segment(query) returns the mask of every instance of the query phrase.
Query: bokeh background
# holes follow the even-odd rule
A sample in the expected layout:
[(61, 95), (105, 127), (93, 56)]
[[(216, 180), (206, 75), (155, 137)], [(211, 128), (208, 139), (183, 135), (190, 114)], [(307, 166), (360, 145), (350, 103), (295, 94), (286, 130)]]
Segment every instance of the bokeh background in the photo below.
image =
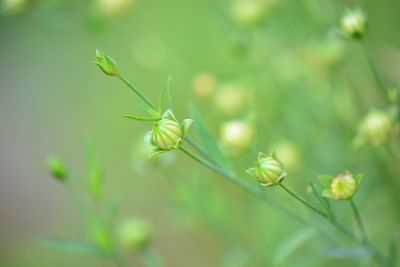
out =
[[(118, 63), (122, 72), (154, 102), (171, 77), (173, 110), (179, 119), (190, 117), (189, 104), (195, 104), (212, 133), (219, 139), (221, 129), (228, 120), (250, 121), (256, 136), (249, 148), (231, 156), (237, 171), (245, 181), (254, 182), (243, 170), (253, 165), (258, 151), (277, 150), (288, 169), (287, 185), (307, 198), (309, 182), (315, 181), (318, 174), (338, 174), (346, 170), (366, 173), (365, 182), (355, 199), (367, 223), (371, 238), (382, 251), (388, 251), (388, 241), (398, 226), (400, 215), (400, 194), (399, 162), (384, 149), (369, 146), (353, 147), (357, 126), (371, 107), (382, 105), (374, 78), (358, 43), (343, 38), (339, 30), (340, 18), (347, 7), (362, 6), (368, 15), (369, 25), (365, 43), (384, 78), (394, 86), (400, 81), (400, 40), (398, 32), (400, 3), (394, 0), (373, 1), (287, 0), (245, 1), (189, 0), (97, 0), (3, 0), (0, 26), (0, 266), (114, 266), (109, 261), (89, 256), (68, 254), (41, 246), (37, 240), (46, 237), (85, 239), (83, 219), (63, 185), (49, 176), (45, 161), (49, 154), (56, 153), (66, 161), (69, 173), (84, 178), (87, 174), (85, 147), (89, 141), (95, 147), (105, 173), (106, 197), (110, 201), (125, 196), (119, 217), (134, 216), (144, 218), (153, 226), (152, 245), (168, 266), (370, 266), (370, 261), (360, 253), (340, 253), (340, 248), (355, 248), (352, 244), (277, 188), (267, 189), (271, 197), (306, 217), (312, 223), (304, 225), (272, 206), (261, 202), (231, 183), (220, 178), (180, 153), (172, 153), (165, 160), (146, 162), (141, 146), (143, 135), (152, 125), (121, 118), (125, 114), (144, 116), (145, 112), (134, 102), (136, 97), (118, 79), (103, 75), (93, 63), (96, 48), (111, 55)], [(343, 203), (334, 203), (341, 221), (354, 228), (349, 206)], [(320, 233), (321, 229), (341, 242), (335, 242)], [(132, 266), (141, 265), (132, 255)], [(192, 129), (190, 135), (197, 139)]]

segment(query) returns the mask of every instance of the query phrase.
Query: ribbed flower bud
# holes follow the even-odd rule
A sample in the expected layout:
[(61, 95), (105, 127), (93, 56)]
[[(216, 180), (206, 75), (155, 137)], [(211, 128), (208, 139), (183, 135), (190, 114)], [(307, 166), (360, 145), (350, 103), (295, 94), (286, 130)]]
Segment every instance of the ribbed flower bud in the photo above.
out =
[(66, 168), (63, 161), (58, 157), (56, 156), (51, 156), (50, 158), (49, 156), (47, 163), (48, 163), (48, 167), (50, 171), (54, 178), (58, 179), (58, 180), (62, 181), (66, 180), (67, 176), (67, 173)]
[(193, 120), (189, 119), (185, 119), (179, 124), (177, 120), (171, 110), (167, 110), (167, 111), (163, 113), (161, 119), (154, 123), (153, 130), (146, 135), (150, 136), (149, 140), (151, 145), (156, 148), (151, 152), (150, 158), (162, 153), (172, 150), (178, 149), (181, 145)]
[(358, 8), (354, 9), (348, 9), (342, 18), (341, 23), (341, 28), (344, 34), (350, 38), (356, 39), (360, 39), (365, 35), (366, 29), (367, 18), (365, 14), (361, 9)]
[(266, 155), (260, 152), (258, 158), (255, 168), (251, 168), (246, 171), (252, 176), (256, 177), (262, 186), (271, 186), (278, 185), (284, 178), (287, 175), (285, 171), (284, 167), (282, 163), (274, 152), (269, 156)]
[(98, 50), (96, 50), (96, 59), (94, 63), (94, 64), (98, 65), (103, 72), (108, 75), (113, 76), (119, 76), (119, 70), (116, 62), (110, 56), (106, 55), (102, 52)]
[(390, 115), (384, 112), (377, 110), (373, 110), (368, 114), (362, 123), (361, 127), (362, 135), (366, 138), (368, 142), (375, 146), (379, 146), (388, 142), (393, 134), (394, 130), (394, 125), (393, 121), (390, 117)]
[(364, 176), (363, 174), (358, 174), (355, 178), (348, 170), (343, 174), (338, 175), (334, 178), (330, 176), (324, 175), (320, 176), (319, 178), (326, 188), (321, 195), (332, 198), (336, 200), (347, 200), (351, 199), (357, 190)]
[(221, 129), (221, 142), (228, 151), (232, 155), (238, 154), (248, 149), (251, 144), (254, 140), (255, 135), (255, 131), (253, 127), (247, 123), (242, 121), (232, 121), (224, 124)]
[(152, 139), (153, 143), (163, 150), (168, 150), (175, 149), (182, 140), (182, 132), (180, 126), (177, 122), (170, 120), (166, 119), (162, 119), (154, 124), (152, 132)]
[(149, 224), (145, 221), (141, 219), (135, 218), (129, 218), (120, 225), (117, 230), (117, 235), (119, 242), (123, 248), (129, 251), (134, 252), (145, 248), (148, 244), (150, 240), (151, 234), (151, 230)]

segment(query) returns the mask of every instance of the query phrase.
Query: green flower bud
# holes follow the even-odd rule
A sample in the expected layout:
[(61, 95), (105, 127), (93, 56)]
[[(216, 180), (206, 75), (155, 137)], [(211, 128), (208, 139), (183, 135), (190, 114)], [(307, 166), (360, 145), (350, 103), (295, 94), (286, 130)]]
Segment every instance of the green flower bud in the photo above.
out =
[(127, 250), (131, 252), (135, 252), (145, 248), (149, 243), (151, 235), (151, 230), (149, 224), (145, 221), (141, 219), (135, 218), (129, 218), (122, 223), (117, 229), (117, 237), (122, 247)]
[(330, 176), (325, 175), (319, 176), (320, 181), (323, 183), (326, 188), (323, 192), (322, 195), (326, 197), (332, 198), (336, 200), (347, 200), (351, 199), (357, 190), (364, 176), (363, 174), (360, 174), (355, 177), (348, 171), (344, 171), (346, 172), (334, 178)]
[(182, 140), (182, 132), (179, 124), (174, 121), (166, 119), (164, 119), (155, 123), (153, 127), (152, 134), (152, 140), (154, 144), (163, 150), (171, 150), (176, 149)]
[(237, 0), (233, 3), (232, 10), (232, 16), (237, 24), (243, 27), (253, 27), (258, 25), (263, 20), (266, 15), (276, 3), (276, 0)]
[(229, 153), (234, 155), (242, 152), (248, 149), (253, 141), (255, 136), (255, 132), (254, 128), (249, 125), (248, 123), (240, 121), (233, 121), (226, 123), (222, 126), (221, 131), (221, 143), (225, 146)]
[(113, 76), (119, 76), (119, 70), (117, 65), (115, 61), (110, 56), (106, 55), (102, 52), (98, 50), (96, 50), (96, 59), (94, 63), (94, 64), (98, 65), (103, 72), (108, 75)]
[(167, 110), (162, 116), (160, 120), (154, 123), (153, 130), (147, 134), (151, 136), (150, 140), (150, 144), (156, 147), (151, 153), (150, 157), (153, 157), (159, 154), (172, 150), (178, 149), (181, 145), (186, 134), (190, 126), (193, 121), (190, 119), (184, 119), (180, 125), (171, 110)]
[(363, 121), (361, 127), (362, 134), (371, 145), (377, 146), (382, 145), (388, 142), (392, 136), (394, 132), (394, 125), (393, 121), (390, 116), (390, 114), (377, 110), (372, 110), (366, 117)]
[(216, 80), (213, 74), (205, 72), (206, 73), (201, 73), (197, 74), (193, 81), (193, 90), (196, 95), (200, 98), (208, 98), (215, 90), (216, 84)]
[(98, 8), (101, 13), (108, 17), (117, 17), (125, 14), (130, 11), (135, 4), (136, 4), (136, 0), (96, 0), (96, 4)]
[(28, 6), (30, 1), (26, 0), (3, 0), (0, 5), (1, 5), (0, 10), (1, 8), (2, 13), (13, 15), (17, 14), (25, 10)]
[(367, 18), (365, 14), (361, 9), (357, 8), (355, 9), (351, 9), (347, 10), (342, 18), (341, 23), (341, 28), (344, 34), (350, 38), (355, 39), (360, 39), (365, 35), (366, 29)]
[(262, 186), (272, 186), (277, 185), (282, 182), (286, 175), (287, 175), (284, 168), (283, 164), (278, 158), (275, 152), (272, 153), (270, 157), (260, 152), (258, 158), (255, 168), (251, 168), (247, 170), (247, 173), (257, 178)]
[(238, 111), (243, 108), (246, 102), (248, 96), (245, 90), (239, 86), (232, 84), (225, 84), (216, 92), (214, 100), (217, 108), (222, 112), (229, 115)]
[(55, 156), (50, 156), (47, 161), (48, 167), (53, 177), (61, 181), (65, 181), (67, 178), (67, 173), (66, 168), (63, 162), (59, 157)]

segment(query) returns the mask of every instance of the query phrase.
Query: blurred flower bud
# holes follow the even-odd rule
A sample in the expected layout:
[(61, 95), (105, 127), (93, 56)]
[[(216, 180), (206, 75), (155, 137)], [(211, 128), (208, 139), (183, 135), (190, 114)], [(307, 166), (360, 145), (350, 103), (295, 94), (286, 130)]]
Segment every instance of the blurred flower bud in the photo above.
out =
[(147, 134), (151, 135), (150, 144), (156, 147), (151, 153), (150, 157), (153, 157), (162, 153), (172, 150), (178, 149), (181, 145), (193, 120), (189, 119), (184, 119), (180, 125), (171, 110), (167, 110), (162, 116), (161, 120), (155, 122), (152, 131)]
[(356, 39), (360, 39), (365, 35), (366, 29), (367, 18), (364, 12), (359, 8), (354, 8), (356, 9), (349, 9), (347, 10), (342, 18), (341, 23), (341, 28), (344, 34), (350, 38)]
[(301, 160), (300, 153), (297, 146), (291, 142), (283, 141), (284, 142), (279, 142), (273, 145), (274, 149), (279, 156), (279, 158), (283, 161), (281, 162), (285, 162), (285, 168), (289, 171), (293, 170), (292, 171), (297, 169)]
[(201, 73), (197, 74), (193, 81), (193, 90), (196, 95), (201, 98), (206, 98), (208, 97), (215, 91), (216, 83), (214, 76), (210, 73)]
[(383, 145), (389, 141), (392, 136), (394, 132), (394, 123), (389, 114), (385, 112), (377, 110), (371, 110), (363, 121), (361, 126), (362, 136), (371, 144), (375, 146)]
[(94, 64), (98, 65), (103, 72), (108, 75), (113, 76), (119, 76), (119, 71), (118, 67), (116, 63), (110, 56), (106, 55), (102, 52), (98, 50), (96, 50), (96, 59), (94, 63)]
[(238, 111), (239, 110), (243, 107), (246, 101), (247, 96), (245, 90), (235, 85), (228, 84), (223, 86), (218, 90), (217, 91), (215, 97), (215, 103), (218, 109), (224, 113), (227, 114), (231, 114)]
[(362, 180), (364, 176), (363, 174), (358, 174), (355, 178), (349, 171), (345, 171), (345, 173), (338, 176), (334, 178), (327, 175), (323, 175), (319, 176), (320, 181), (327, 188), (323, 191), (322, 195), (326, 197), (332, 198), (336, 200), (347, 200), (351, 199), (359, 187)]
[(61, 181), (65, 181), (67, 178), (67, 173), (66, 168), (63, 161), (58, 157), (56, 156), (50, 156), (48, 159), (47, 164), (48, 162), (48, 167), (51, 173), (54, 177), (55, 178)]
[(272, 153), (270, 157), (260, 152), (258, 158), (255, 168), (251, 168), (247, 170), (247, 173), (257, 178), (262, 186), (271, 186), (278, 185), (285, 178), (286, 174), (284, 167), (282, 163), (278, 158), (275, 152)]
[(97, 7), (101, 13), (108, 17), (115, 17), (123, 15), (130, 11), (135, 4), (136, 4), (136, 0), (97, 0), (96, 3)]
[(221, 142), (227, 150), (229, 154), (234, 155), (238, 154), (248, 149), (254, 140), (255, 136), (255, 132), (254, 128), (247, 123), (242, 121), (232, 121), (224, 124), (221, 129), (221, 133), (220, 138)]
[(261, 0), (237, 0), (233, 3), (232, 10), (232, 15), (235, 22), (241, 26), (246, 27), (253, 27), (260, 23), (264, 17), (269, 6), (271, 6), (275, 1), (269, 0), (271, 1)]
[(316, 71), (325, 70), (330, 67), (337, 65), (343, 57), (345, 49), (344, 48), (343, 40), (334, 35), (330, 35), (322, 40), (315, 40), (309, 43), (309, 44), (306, 48), (306, 54)]
[(5, 0), (1, 1), (1, 9), (2, 13), (9, 14), (17, 14), (25, 10), (27, 7), (29, 3), (29, 0)]
[(145, 248), (149, 243), (151, 234), (151, 230), (149, 224), (145, 221), (141, 219), (135, 218), (129, 218), (124, 221), (117, 229), (117, 237), (122, 247), (127, 250), (131, 252), (135, 252)]

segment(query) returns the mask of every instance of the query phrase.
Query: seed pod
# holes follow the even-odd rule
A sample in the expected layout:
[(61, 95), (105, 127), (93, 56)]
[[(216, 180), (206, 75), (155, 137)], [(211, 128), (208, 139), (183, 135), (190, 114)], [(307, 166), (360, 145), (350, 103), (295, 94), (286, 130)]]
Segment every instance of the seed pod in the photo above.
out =
[(98, 50), (96, 50), (96, 59), (94, 63), (94, 64), (98, 65), (103, 72), (108, 75), (113, 76), (119, 76), (119, 70), (116, 62), (110, 56), (106, 55), (102, 52)]
[(352, 39), (361, 39), (365, 34), (366, 30), (367, 18), (364, 12), (359, 8), (354, 8), (356, 9), (351, 9), (347, 10), (342, 18), (341, 23), (341, 28), (344, 34), (348, 37)]
[(354, 177), (349, 171), (345, 171), (345, 173), (339, 175), (334, 178), (327, 175), (323, 175), (319, 176), (320, 181), (323, 183), (326, 188), (323, 192), (322, 195), (326, 197), (332, 198), (336, 200), (347, 200), (351, 199), (359, 187), (362, 180), (364, 176), (363, 174), (359, 174)]
[(48, 167), (53, 177), (61, 181), (65, 181), (67, 178), (67, 173), (66, 168), (63, 161), (58, 157), (56, 156), (50, 156), (48, 159), (47, 164), (48, 162)]
[(232, 155), (238, 154), (248, 149), (253, 141), (255, 136), (255, 132), (253, 127), (247, 123), (242, 121), (232, 121), (224, 124), (221, 129), (221, 142), (228, 151)]
[(270, 157), (260, 152), (258, 158), (255, 168), (251, 168), (247, 170), (247, 173), (257, 178), (262, 186), (272, 186), (277, 185), (282, 182), (286, 175), (287, 175), (285, 171), (284, 167), (282, 163), (278, 158), (275, 152), (272, 153)]
[(149, 243), (151, 234), (151, 230), (149, 224), (145, 221), (141, 219), (135, 218), (129, 218), (120, 225), (117, 230), (117, 237), (122, 247), (127, 250), (131, 252), (135, 252), (145, 248)]

